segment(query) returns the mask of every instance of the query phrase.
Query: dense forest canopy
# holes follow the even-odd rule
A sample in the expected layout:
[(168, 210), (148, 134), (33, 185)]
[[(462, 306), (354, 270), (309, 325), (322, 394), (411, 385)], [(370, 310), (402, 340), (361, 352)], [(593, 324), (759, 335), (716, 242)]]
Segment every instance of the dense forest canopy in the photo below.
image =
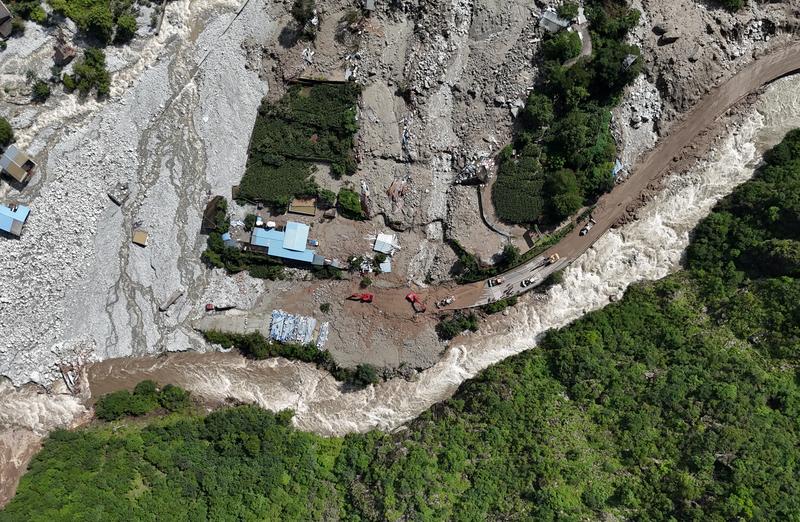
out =
[(594, 520), (609, 517), (644, 520), (796, 520), (800, 507), (800, 395), (797, 360), (800, 343), (800, 283), (797, 278), (800, 231), (800, 129), (765, 156), (766, 164), (752, 180), (724, 199), (698, 227), (687, 255), (687, 269), (660, 281), (633, 286), (622, 300), (547, 335), (539, 349), (508, 359), (464, 383), (452, 399), (435, 405), (397, 434), (370, 433), (327, 439), (292, 429), (289, 412), (274, 414), (247, 405), (201, 417), (178, 413), (144, 427), (123, 423), (52, 434), (24, 477), (14, 500), (0, 514), (0, 521), (131, 520)]

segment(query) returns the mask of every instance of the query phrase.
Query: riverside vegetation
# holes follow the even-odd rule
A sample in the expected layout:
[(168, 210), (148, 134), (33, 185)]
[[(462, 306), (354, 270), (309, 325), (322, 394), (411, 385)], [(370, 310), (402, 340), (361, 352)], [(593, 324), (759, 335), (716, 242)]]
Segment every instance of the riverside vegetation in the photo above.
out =
[(623, 299), (545, 336), (539, 348), (503, 361), (463, 384), (453, 398), (434, 406), (394, 435), (375, 432), (328, 438), (297, 431), (290, 424), (291, 412), (270, 413), (251, 406), (223, 409), (205, 417), (187, 416), (157, 420), (148, 426), (102, 427), (52, 433), (22, 479), (17, 495), (0, 515), (0, 521), (33, 520), (467, 520), (508, 519), (563, 520), (631, 519), (646, 520), (793, 520), (800, 511), (800, 383), (797, 372), (800, 306), (800, 133), (797, 129), (767, 155), (756, 177), (723, 200), (695, 230), (684, 270), (659, 281), (632, 286)]

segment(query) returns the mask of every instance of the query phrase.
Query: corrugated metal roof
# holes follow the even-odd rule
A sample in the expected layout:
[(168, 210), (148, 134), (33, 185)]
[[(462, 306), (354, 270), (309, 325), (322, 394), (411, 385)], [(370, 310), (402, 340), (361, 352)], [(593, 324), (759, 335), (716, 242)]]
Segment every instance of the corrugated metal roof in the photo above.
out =
[(268, 249), (268, 253), (270, 256), (311, 263), (314, 258), (314, 251), (310, 250), (299, 251), (289, 250), (284, 248), (277, 243), (273, 242)]
[(251, 234), (251, 244), (259, 247), (268, 248), (272, 242), (273, 243), (282, 244), (284, 239), (284, 232), (273, 229), (254, 228)]
[(285, 228), (285, 233), (282, 246), (284, 249), (296, 251), (302, 251), (306, 249), (310, 227), (304, 224), (295, 222), (288, 222)]

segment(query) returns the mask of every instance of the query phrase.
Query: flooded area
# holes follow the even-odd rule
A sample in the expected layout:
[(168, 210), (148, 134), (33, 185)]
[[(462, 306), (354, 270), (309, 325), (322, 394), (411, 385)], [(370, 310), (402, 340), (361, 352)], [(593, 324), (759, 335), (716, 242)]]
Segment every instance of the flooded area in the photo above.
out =
[(543, 294), (528, 294), (507, 316), (495, 317), (483, 324), (479, 333), (460, 338), (432, 368), (420, 373), (412, 383), (398, 378), (357, 392), (342, 392), (332, 377), (312, 365), (284, 360), (252, 361), (231, 353), (172, 354), (156, 358), (131, 358), (103, 361), (88, 368), (92, 395), (132, 386), (145, 378), (178, 384), (207, 399), (222, 401), (229, 398), (256, 403), (272, 410), (290, 408), (297, 412), (294, 421), (298, 428), (332, 436), (375, 429), (391, 430), (416, 416), (434, 403), (450, 397), (462, 382), (490, 365), (535, 346), (538, 338), (548, 329), (560, 327), (622, 295), (626, 287), (638, 281), (658, 279), (677, 269), (691, 230), (716, 202), (752, 176), (762, 151), (778, 142), (787, 131), (800, 125), (800, 84), (794, 76), (773, 83), (753, 106), (742, 125), (729, 136), (719, 140), (707, 160), (687, 174), (669, 179), (665, 190), (641, 212), (638, 221), (608, 233), (566, 271), (564, 283)]

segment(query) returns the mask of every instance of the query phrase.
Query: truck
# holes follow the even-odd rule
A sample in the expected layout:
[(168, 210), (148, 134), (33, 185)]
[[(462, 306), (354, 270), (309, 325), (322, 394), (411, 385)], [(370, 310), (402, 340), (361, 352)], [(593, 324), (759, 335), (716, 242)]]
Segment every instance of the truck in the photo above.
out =
[(493, 287), (501, 284), (505, 281), (503, 277), (493, 277), (495, 278), (490, 278), (487, 283), (489, 287)]
[(547, 265), (551, 265), (558, 261), (560, 259), (560, 255), (557, 253), (553, 253), (552, 255), (548, 257), (546, 263)]
[(596, 222), (591, 216), (589, 220), (586, 224), (580, 231), (579, 235), (582, 236), (586, 235), (593, 227)]
[(419, 298), (414, 292), (410, 292), (406, 295), (406, 299), (412, 304), (412, 307), (416, 313), (422, 313), (426, 311), (426, 307)]

